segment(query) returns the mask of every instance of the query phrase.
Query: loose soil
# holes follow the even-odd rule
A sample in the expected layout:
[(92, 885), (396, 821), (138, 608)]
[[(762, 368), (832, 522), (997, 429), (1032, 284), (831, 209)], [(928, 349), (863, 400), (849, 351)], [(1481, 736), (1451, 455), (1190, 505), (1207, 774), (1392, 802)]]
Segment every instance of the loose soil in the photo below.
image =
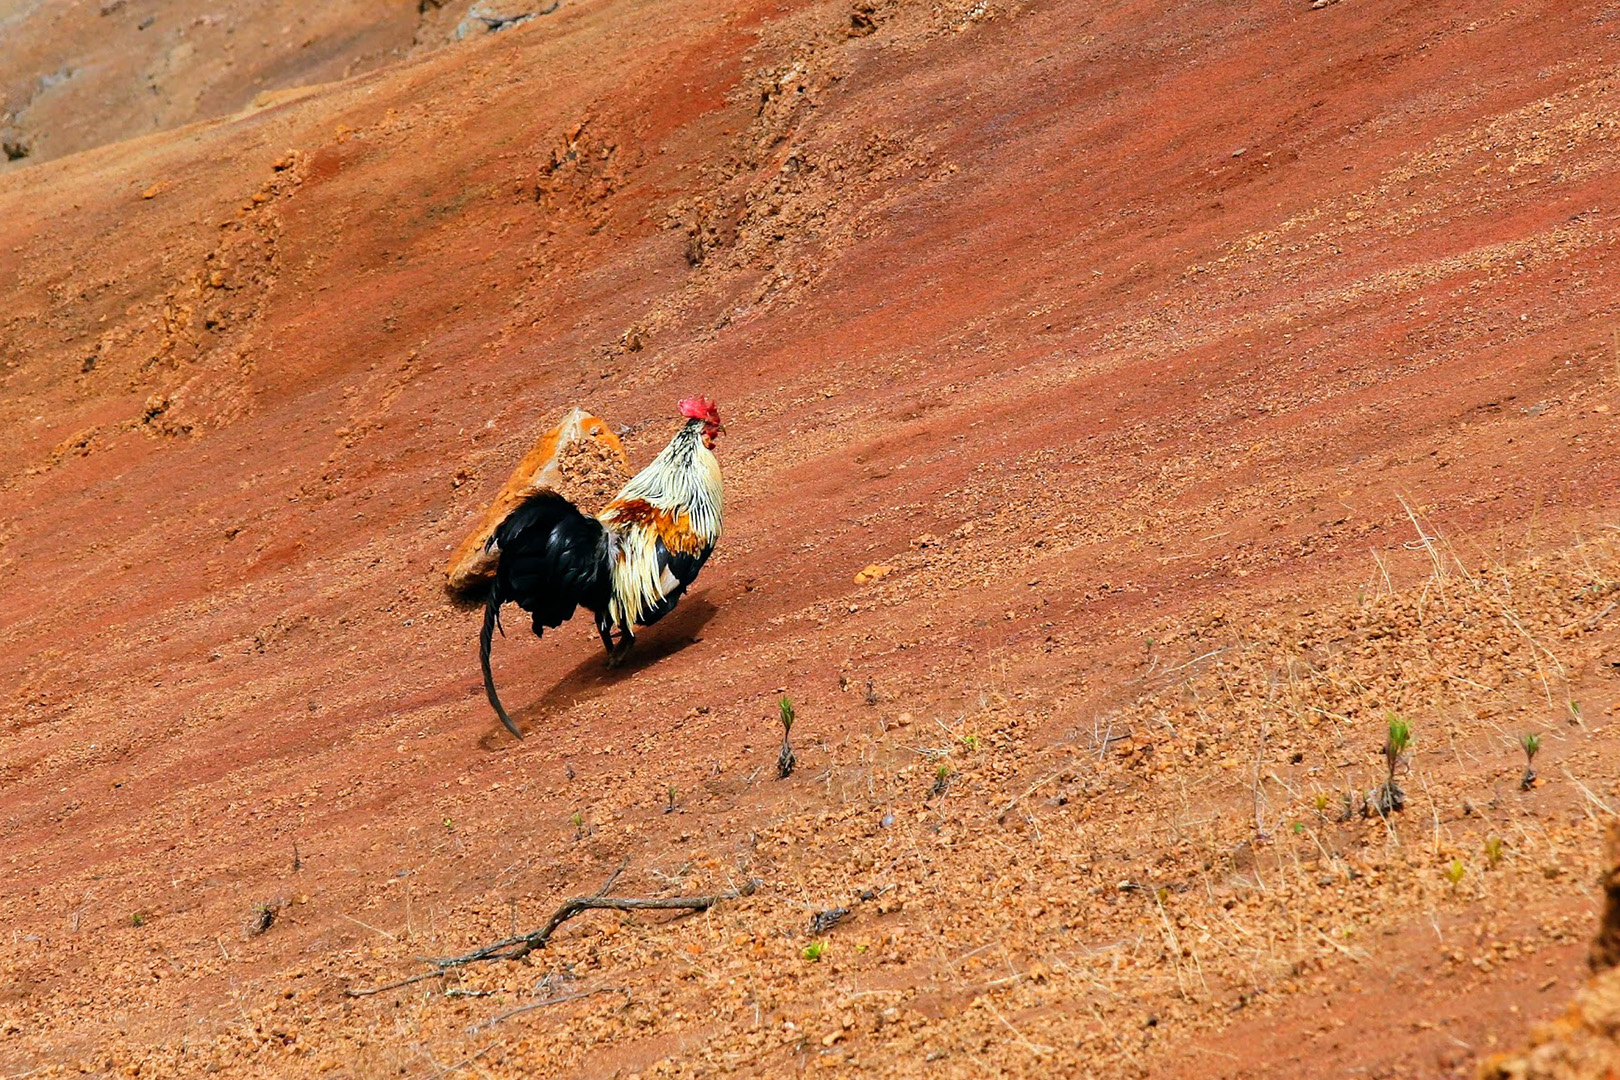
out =
[[(1602, 828), (1620, 802), (1620, 337), (1620, 112), (1615, 7), (1366, 0), (1278, 5), (581, 0), (491, 33), (461, 3), (173, 6), (0, 4), (4, 142), (28, 148), (0, 172), (0, 1075), (621, 1077), (747, 1075), (1465, 1076), (1567, 1007), (1595, 928)], [(690, 392), (720, 401), (726, 534), (694, 591), (611, 672), (589, 625), (497, 640), (494, 662), (521, 744), (488, 711), (476, 663), (477, 619), (443, 593), (443, 564), (538, 435), (576, 405), (608, 420), (639, 468), (666, 443)], [(444, 957), (541, 925), (564, 898), (596, 891), (620, 868), (615, 895), (672, 897), (760, 885), (699, 915), (585, 912), (524, 963), (477, 964), (361, 998)], [(1392, 715), (1411, 724), (1400, 814), (1364, 816)], [(781, 697), (794, 701), (797, 772), (776, 780)], [(1523, 786), (1525, 733), (1544, 740)]]

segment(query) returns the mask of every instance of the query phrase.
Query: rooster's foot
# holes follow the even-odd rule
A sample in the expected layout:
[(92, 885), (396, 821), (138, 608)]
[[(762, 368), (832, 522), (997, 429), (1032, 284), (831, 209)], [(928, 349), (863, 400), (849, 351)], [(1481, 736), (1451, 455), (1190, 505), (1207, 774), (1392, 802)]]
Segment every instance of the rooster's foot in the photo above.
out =
[(626, 659), (635, 638), (626, 633), (617, 643), (610, 652), (607, 659), (606, 666), (610, 669), (616, 668), (622, 665)]

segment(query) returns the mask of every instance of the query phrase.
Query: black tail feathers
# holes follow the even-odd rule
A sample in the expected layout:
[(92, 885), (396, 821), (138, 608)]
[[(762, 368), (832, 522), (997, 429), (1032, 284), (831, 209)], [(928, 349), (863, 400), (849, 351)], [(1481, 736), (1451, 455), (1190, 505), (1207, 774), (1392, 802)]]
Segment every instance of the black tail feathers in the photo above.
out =
[(521, 733), (501, 705), (493, 681), (489, 657), (494, 632), (501, 628), (500, 611), (504, 602), (512, 602), (529, 614), (535, 636), (570, 619), (581, 604), (596, 613), (608, 609), (611, 585), (608, 535), (601, 521), (584, 516), (571, 502), (555, 492), (543, 491), (525, 498), (495, 529), (489, 547), (498, 552), (498, 566), (485, 598), (485, 617), (480, 642), (485, 687), (490, 704), (508, 730), (521, 739)]
[(490, 586), (485, 605), (485, 616), (480, 636), (480, 653), (485, 689), (490, 704), (501, 721), (512, 734), (521, 740), (523, 735), (504, 709), (499, 699), (491, 671), (490, 656), (493, 634), (499, 624), (499, 611), (502, 603), (498, 581)]

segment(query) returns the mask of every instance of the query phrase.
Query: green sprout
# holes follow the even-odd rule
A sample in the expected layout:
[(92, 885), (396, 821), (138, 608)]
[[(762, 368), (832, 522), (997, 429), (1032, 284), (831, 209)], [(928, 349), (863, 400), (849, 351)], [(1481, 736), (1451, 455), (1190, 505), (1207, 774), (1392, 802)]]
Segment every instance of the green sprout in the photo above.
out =
[(961, 740), (964, 747), (970, 751), (974, 751), (978, 749), (979, 745), (979, 740), (977, 736), (973, 734), (963, 735)]
[(576, 835), (576, 840), (583, 839), (586, 834), (585, 821), (582, 812), (576, 811), (570, 818), (570, 823), (574, 826)]
[(1314, 802), (1314, 807), (1319, 815), (1325, 814), (1326, 809), (1329, 803), (1329, 796), (1324, 792), (1319, 792), (1315, 795)]
[(940, 796), (944, 794), (950, 782), (952, 775), (952, 771), (949, 765), (943, 763), (937, 768), (935, 781), (931, 790), (932, 796)]
[(1502, 839), (1496, 836), (1491, 836), (1485, 841), (1484, 850), (1489, 868), (1494, 868), (1500, 863), (1504, 854), (1504, 845)]
[(1393, 780), (1396, 766), (1411, 745), (1411, 735), (1409, 722), (1392, 713), (1388, 717), (1388, 737), (1384, 751), (1390, 780)]
[(1368, 800), (1362, 809), (1365, 816), (1374, 812), (1386, 817), (1391, 813), (1403, 810), (1405, 806), (1405, 794), (1395, 780), (1396, 770), (1411, 745), (1411, 732), (1409, 723), (1394, 713), (1388, 713), (1388, 737), (1382, 752), (1386, 762), (1387, 774), (1385, 783), (1369, 792)]
[(1541, 746), (1541, 738), (1539, 734), (1533, 733), (1527, 733), (1521, 737), (1520, 744), (1526, 756), (1526, 766), (1520, 782), (1521, 791), (1529, 791), (1534, 786), (1536, 779), (1536, 774), (1533, 767), (1533, 761)]
[(148, 913), (143, 910), (137, 910), (131, 914), (130, 920), (133, 927), (142, 927), (147, 921), (149, 917)]
[(804, 959), (811, 962), (818, 962), (824, 953), (826, 946), (824, 942), (816, 941), (806, 946), (802, 953)]
[(1465, 876), (1466, 869), (1461, 860), (1454, 858), (1448, 865), (1445, 871), (1445, 877), (1454, 889)]
[(677, 789), (672, 783), (667, 786), (667, 802), (663, 811), (666, 815), (672, 813), (676, 810)]
[(785, 779), (791, 775), (796, 765), (796, 756), (791, 746), (789, 738), (795, 718), (795, 708), (790, 698), (783, 696), (779, 702), (779, 717), (783, 732), (783, 739), (777, 765), (779, 779)]
[(1306, 827), (1303, 822), (1296, 821), (1293, 825), (1293, 831), (1295, 835), (1303, 835)]

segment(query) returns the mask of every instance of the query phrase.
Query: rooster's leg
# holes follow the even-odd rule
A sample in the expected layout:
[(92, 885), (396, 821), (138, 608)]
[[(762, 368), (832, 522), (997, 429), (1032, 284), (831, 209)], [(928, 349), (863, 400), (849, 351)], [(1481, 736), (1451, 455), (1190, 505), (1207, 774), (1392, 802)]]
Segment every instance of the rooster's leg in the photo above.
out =
[(622, 664), (635, 640), (633, 633), (626, 627), (621, 627), (619, 641), (610, 651), (607, 666), (613, 668)]
[(615, 648), (612, 636), (612, 618), (606, 611), (598, 614), (596, 618), (596, 626), (605, 650), (611, 659)]

